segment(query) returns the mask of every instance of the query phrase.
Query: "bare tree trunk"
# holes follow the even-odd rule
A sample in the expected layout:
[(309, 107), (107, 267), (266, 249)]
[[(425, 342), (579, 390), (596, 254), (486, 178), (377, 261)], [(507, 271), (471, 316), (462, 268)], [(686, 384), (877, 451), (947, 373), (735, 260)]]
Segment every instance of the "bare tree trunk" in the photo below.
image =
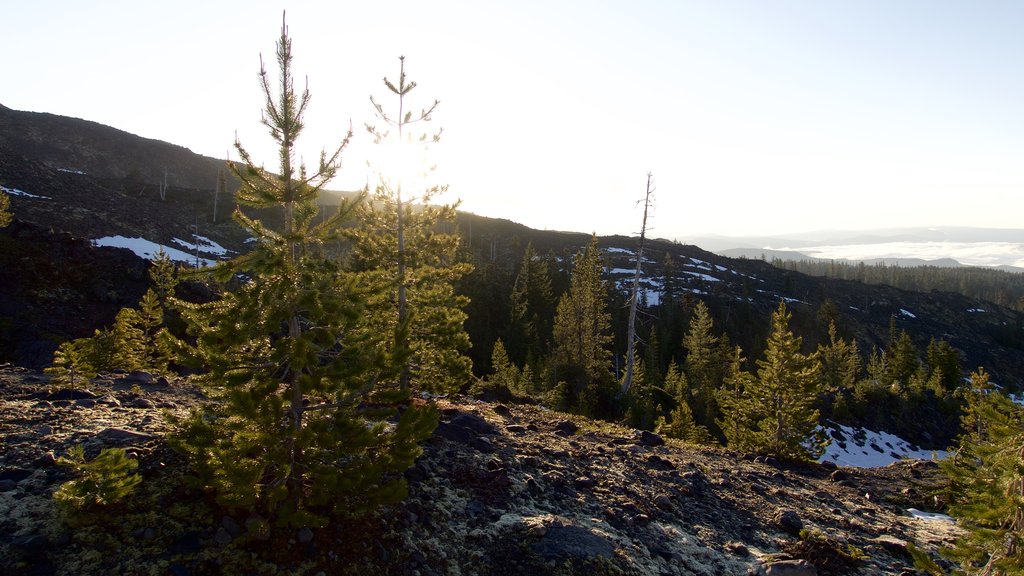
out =
[(653, 191), (651, 186), (652, 174), (648, 172), (644, 204), (643, 218), (639, 244), (636, 256), (636, 266), (631, 293), (627, 333), (626, 374), (619, 394), (620, 398), (624, 398), (631, 388), (633, 379), (636, 331), (635, 327), (641, 271), (648, 213), (650, 205), (650, 197)]

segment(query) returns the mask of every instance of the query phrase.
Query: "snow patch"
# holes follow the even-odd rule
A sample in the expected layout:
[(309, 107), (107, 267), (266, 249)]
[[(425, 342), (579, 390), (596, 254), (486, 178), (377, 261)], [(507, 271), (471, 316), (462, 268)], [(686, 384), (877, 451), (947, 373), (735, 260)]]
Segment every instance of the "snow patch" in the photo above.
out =
[(986, 311), (985, 309), (981, 308), (972, 308), (967, 310), (968, 313), (985, 313)]
[(910, 508), (906, 510), (910, 515), (916, 518), (932, 521), (955, 522), (954, 518), (946, 514), (922, 511), (915, 508)]
[(73, 169), (61, 168), (56, 169), (61, 172), (76, 174), (81, 175), (86, 175), (86, 173), (82, 171)]
[(51, 199), (51, 197), (32, 194), (15, 188), (9, 188), (4, 186), (0, 186), (0, 191), (8, 194), (14, 196), (18, 196), (35, 199)]
[(685, 274), (691, 275), (702, 279), (703, 280), (711, 282), (718, 282), (721, 280), (711, 275), (696, 272), (686, 271), (681, 271)]
[(865, 468), (882, 467), (904, 459), (942, 460), (949, 455), (945, 450), (922, 450), (899, 437), (886, 432), (877, 432), (861, 428), (854, 428), (833, 423), (828, 427), (822, 428), (832, 441), (826, 448), (824, 454), (819, 458), (819, 462), (830, 461), (841, 466)]
[(905, 316), (909, 318), (916, 319), (917, 317), (916, 315), (909, 311), (905, 309), (901, 308), (900, 311), (901, 315)]
[[(174, 248), (166, 246), (141, 238), (128, 238), (121, 236), (109, 236), (92, 240), (93, 246), (127, 248), (140, 257), (151, 260), (156, 258), (161, 249), (173, 261), (195, 265), (196, 261), (195, 256)], [(217, 263), (213, 259), (199, 258), (200, 266), (211, 266)]]
[(172, 239), (173, 242), (180, 245), (193, 252), (198, 248), (199, 252), (221, 256), (226, 254), (227, 250), (213, 240), (203, 236), (195, 235), (195, 243), (177, 238)]

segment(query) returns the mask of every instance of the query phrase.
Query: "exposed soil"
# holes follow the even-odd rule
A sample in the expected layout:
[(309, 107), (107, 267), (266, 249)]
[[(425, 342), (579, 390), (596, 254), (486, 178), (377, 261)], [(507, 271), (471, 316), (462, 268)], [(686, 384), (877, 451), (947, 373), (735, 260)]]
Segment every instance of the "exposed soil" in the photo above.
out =
[[(169, 428), (162, 411), (181, 414), (204, 398), (187, 380), (154, 378), (149, 374), (109, 375), (93, 380), (87, 391), (57, 389), (39, 372), (7, 366), (0, 371), (0, 574), (488, 574), (894, 574), (916, 574), (906, 550), (907, 541), (934, 555), (958, 535), (952, 522), (915, 519), (906, 509), (935, 509), (934, 487), (940, 483), (934, 464), (917, 461), (864, 470), (815, 465), (795, 467), (720, 450), (687, 446), (649, 434), (530, 406), (490, 404), (462, 398), (436, 400), (443, 420), (415, 467), (407, 473), (411, 494), (406, 501), (373, 517), (335, 521), (322, 529), (274, 530), (266, 540), (251, 530), (251, 515), (212, 508), (209, 498), (185, 487), (184, 464), (162, 439)], [(50, 495), (70, 475), (55, 459), (80, 442), (91, 458), (104, 446), (123, 446), (139, 460), (143, 483), (129, 500), (90, 518), (65, 516)]]

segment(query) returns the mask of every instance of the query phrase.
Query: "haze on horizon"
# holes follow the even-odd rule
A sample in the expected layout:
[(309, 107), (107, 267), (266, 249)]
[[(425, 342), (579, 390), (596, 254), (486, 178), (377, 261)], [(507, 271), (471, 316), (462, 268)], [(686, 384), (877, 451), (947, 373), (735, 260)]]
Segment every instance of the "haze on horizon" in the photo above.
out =
[[(914, 0), (845, 3), (796, 0), (767, 3), (754, 0), (597, 3), (579, 1), (495, 3), (441, 0), (436, 2), (292, 3), (286, 7), (298, 78), (307, 77), (313, 95), (301, 144), (305, 160), (314, 162), (321, 148), (336, 144), (351, 123), (357, 135), (335, 188), (360, 188), (368, 179), (365, 159), (374, 149), (362, 125), (372, 119), (371, 94), (387, 102), (381, 77), (397, 78), (399, 55), (406, 55), (408, 76), (420, 85), (411, 96), (416, 109), (440, 100), (434, 124), (445, 129), (436, 157), (440, 180), (450, 184), (449, 199), (462, 198), (462, 209), (548, 229), (636, 234), (647, 171), (653, 172), (657, 189), (652, 236), (683, 237), (705, 234), (763, 235), (832, 228), (851, 229), (942, 225), (1020, 228), (1024, 204), (1024, 79), (1018, 68), (1024, 57), (1024, 4), (1011, 1), (962, 2)], [(271, 73), (282, 5), (264, 1), (131, 3), (105, 1), (8, 3), (0, 30), (8, 46), (0, 105), (83, 118), (220, 158), (227, 154), (236, 134), (255, 157), (274, 168), (274, 152), (259, 120), (261, 103), (256, 81), (261, 52)]]

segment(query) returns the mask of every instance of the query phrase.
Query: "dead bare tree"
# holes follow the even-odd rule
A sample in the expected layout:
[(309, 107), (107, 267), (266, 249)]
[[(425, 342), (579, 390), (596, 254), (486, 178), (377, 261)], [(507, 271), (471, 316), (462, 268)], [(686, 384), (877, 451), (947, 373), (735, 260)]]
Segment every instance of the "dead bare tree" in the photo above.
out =
[(652, 175), (649, 171), (647, 175), (647, 182), (644, 203), (643, 217), (638, 248), (636, 254), (636, 266), (630, 298), (630, 308), (628, 320), (627, 337), (626, 372), (619, 395), (620, 398), (624, 398), (631, 388), (633, 379), (636, 333), (635, 321), (636, 319), (639, 290), (647, 223), (651, 196), (654, 190), (652, 186)]

